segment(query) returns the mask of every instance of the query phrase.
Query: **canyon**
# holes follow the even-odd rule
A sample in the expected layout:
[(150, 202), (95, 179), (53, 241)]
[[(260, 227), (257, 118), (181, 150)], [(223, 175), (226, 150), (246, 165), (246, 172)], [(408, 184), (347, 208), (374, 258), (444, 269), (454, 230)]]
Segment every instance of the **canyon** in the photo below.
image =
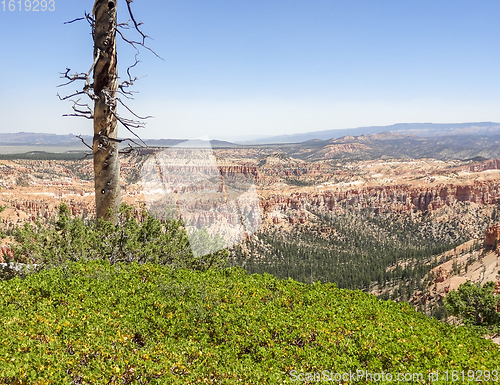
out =
[[(283, 153), (265, 154), (270, 151), (253, 152), (223, 149), (214, 151), (219, 174), (229, 182), (238, 175), (246, 178), (244, 184), (255, 183), (260, 203), (262, 218), (275, 223), (305, 221), (310, 212), (340, 214), (350, 211), (369, 209), (376, 213), (393, 212), (434, 211), (457, 202), (467, 202), (478, 205), (494, 205), (500, 203), (500, 160), (490, 160), (479, 162), (465, 161), (410, 160), (359, 161), (355, 162), (321, 161), (308, 162), (288, 157)], [(67, 203), (73, 215), (92, 217), (95, 213), (93, 191), (93, 175), (91, 159), (74, 161), (26, 160), (0, 161), (0, 205), (6, 208), (0, 215), (2, 226), (20, 223), (26, 220), (54, 217), (61, 202)], [(122, 201), (136, 208), (135, 214), (140, 218), (146, 197), (150, 192), (141, 184), (140, 169), (150, 154), (146, 153), (121, 157)], [(178, 188), (195, 192), (203, 190), (202, 183)], [(196, 172), (194, 167), (183, 167), (181, 173), (190, 174)]]
[[(280, 269), (296, 268), (297, 264), (285, 266), (288, 239), (295, 239), (298, 248), (308, 245), (315, 250), (317, 242), (325, 242), (324, 253), (343, 252), (350, 248), (349, 237), (366, 237), (369, 247), (391, 244), (394, 249), (407, 247), (410, 253), (420, 253), (419, 237), (424, 237), (429, 251), (433, 244), (451, 245), (462, 240), (483, 237), (485, 231), (499, 215), (500, 193), (500, 163), (499, 159), (481, 160), (396, 159), (361, 160), (335, 159), (307, 160), (293, 157), (283, 151), (270, 146), (249, 148), (221, 148), (212, 150), (214, 164), (192, 159), (171, 159), (162, 163), (163, 177), (152, 181), (145, 177), (145, 165), (153, 159), (157, 162), (165, 148), (139, 149), (121, 157), (122, 202), (133, 206), (133, 216), (142, 221), (144, 210), (158, 206), (161, 212), (169, 203), (173, 208), (173, 217), (179, 215), (181, 206), (184, 221), (211, 229), (213, 233), (230, 232), (240, 219), (237, 215), (246, 214), (245, 232), (236, 234), (230, 247), (232, 258), (245, 262), (250, 258), (268, 265), (273, 257), (281, 263)], [(73, 215), (89, 219), (95, 216), (92, 159), (70, 160), (47, 160), (13, 159), (0, 161), (0, 216), (0, 230), (9, 234), (16, 226), (37, 220), (44, 222), (56, 219), (60, 203), (66, 203)], [(243, 199), (239, 200), (239, 211), (221, 210), (223, 202), (243, 196), (254, 187), (258, 198), (257, 209)], [(395, 225), (399, 232), (411, 231), (412, 241), (392, 240)], [(368, 259), (368, 249), (352, 249), (352, 259), (358, 253)], [(2, 241), (1, 253), (8, 253), (8, 238)], [(272, 244), (280, 239), (284, 242), (280, 246)], [(490, 243), (499, 237), (495, 232)], [(317, 264), (318, 274), (324, 268)], [(172, 191), (166, 195), (165, 185)], [(216, 180), (206, 181), (214, 176)]]

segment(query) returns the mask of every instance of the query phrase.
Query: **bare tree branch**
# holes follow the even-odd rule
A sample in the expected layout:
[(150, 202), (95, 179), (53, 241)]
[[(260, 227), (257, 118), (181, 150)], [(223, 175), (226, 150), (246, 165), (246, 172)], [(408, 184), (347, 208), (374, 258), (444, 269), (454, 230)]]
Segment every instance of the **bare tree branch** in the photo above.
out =
[[(112, 141), (116, 142), (121, 143), (125, 141), (129, 141), (133, 143), (139, 147), (145, 148), (142, 145), (134, 141), (133, 139), (129, 138), (117, 139), (109, 138), (110, 141)], [(129, 146), (131, 145), (129, 144), (128, 144)]]
[(163, 58), (158, 55), (155, 51), (143, 43), (132, 40), (127, 39), (119, 29), (117, 27), (117, 32), (121, 37), (124, 41), (130, 44), (138, 51), (138, 48), (135, 46), (138, 45), (148, 50), (154, 54), (157, 57), (162, 60), (164, 60)]
[(120, 104), (126, 108), (129, 112), (139, 119), (144, 120), (149, 119), (154, 117), (149, 115), (144, 117), (139, 116), (132, 111), (127, 105), (122, 102), (120, 98), (116, 98), (116, 100), (120, 102)]
[(64, 24), (70, 24), (77, 21), (85, 20), (88, 18), (84, 17), (80, 17), (82, 18), (77, 18), (73, 20), (62, 23)]
[[(93, 119), (93, 111), (91, 107), (87, 104), (85, 104), (77, 103), (81, 100), (79, 99), (75, 101), (73, 101), (74, 103), (72, 107), (75, 112), (78, 113), (86, 115), (88, 115), (89, 119)], [(85, 111), (79, 110), (77, 107), (85, 107), (88, 109)]]
[(61, 116), (66, 117), (82, 117), (90, 120), (94, 119), (85, 115), (75, 113), (73, 114), (64, 114)]
[[(123, 155), (125, 154), (129, 154), (133, 151), (137, 149), (128, 143), (128, 147), (127, 149), (123, 149), (119, 151), (119, 154)], [(137, 143), (133, 140), (129, 138), (124, 138), (126, 139), (115, 139), (114, 140), (115, 141), (120, 143), (124, 141), (130, 141), (137, 145), (139, 147), (145, 148), (141, 145)], [(77, 138), (81, 139), (82, 143), (91, 150), (93, 150), (91, 146), (87, 144), (81, 136), (82, 135), (78, 135)], [(83, 160), (90, 156), (93, 156), (93, 153), (85, 153), (84, 157), (79, 160)], [(108, 138), (108, 139), (113, 140), (112, 138)]]
[(76, 21), (87, 20), (91, 26), (92, 26), (95, 21), (94, 19), (89, 13), (85, 12), (84, 12), (84, 17), (74, 19), (70, 21), (65, 22), (62, 24), (70, 24), (76, 22)]
[(84, 160), (88, 157), (91, 156), (93, 156), (93, 153), (86, 153), (83, 158), (80, 158), (80, 160)]
[(119, 154), (128, 154), (135, 150), (134, 146), (133, 148), (130, 144), (128, 144), (129, 146), (130, 147), (125, 150), (121, 150), (120, 149)]
[(133, 128), (144, 128), (145, 124), (144, 122), (136, 121), (135, 121), (131, 119), (125, 118), (115, 113), (114, 115), (121, 124), (135, 136), (139, 139), (141, 139), (132, 131), (130, 130)]
[[(58, 93), (57, 96), (58, 96), (60, 100), (66, 100), (68, 99), (73, 102), (73, 104), (72, 109), (76, 112), (73, 114), (65, 114), (62, 116), (84, 117), (88, 119), (93, 119), (93, 111), (91, 107), (87, 104), (83, 104), (78, 102), (82, 99), (75, 100), (69, 99), (70, 97), (82, 94), (85, 94), (85, 92), (81, 91), (76, 93), (65, 97), (61, 97)], [(84, 107), (88, 110), (81, 110), (77, 107)]]
[(83, 144), (91, 150), (92, 150), (92, 147), (88, 144), (86, 143), (81, 135), (75, 136), (78, 138), (82, 141)]
[(145, 123), (141, 122), (137, 122), (129, 119), (124, 118), (115, 113), (113, 113), (117, 120), (119, 122), (133, 135), (138, 139), (147, 147), (147, 144), (131, 129), (135, 128), (143, 128), (145, 124)]
[(127, 70), (128, 80), (123, 81), (118, 85), (118, 89), (119, 89), (121, 94), (125, 96), (128, 99), (133, 99), (130, 95), (134, 94), (133, 93), (132, 91), (128, 91), (125, 89), (133, 85), (136, 80), (137, 82), (138, 78), (136, 77), (132, 78), (132, 76), (130, 72), (130, 69), (136, 66), (140, 61), (137, 59), (138, 53), (136, 53), (135, 58), (135, 63), (127, 68)]
[(90, 87), (91, 85), (91, 79), (90, 75), (91, 73), (94, 69), (100, 57), (101, 52), (97, 47), (97, 53), (93, 63), (91, 67), (87, 73), (86, 74), (86, 78), (85, 87)]
[(142, 22), (137, 23), (134, 16), (130, 4), (134, 1), (132, 0), (126, 0), (127, 6), (129, 13), (130, 16), (138, 33), (142, 36), (142, 44), (146, 43), (145, 42), (145, 39), (149, 37), (143, 33), (140, 29), (139, 26), (143, 24)]
[(61, 97), (58, 92), (56, 95), (61, 101), (66, 100), (67, 100), (72, 97), (85, 94), (85, 92), (83, 91), (77, 91), (73, 94), (62, 97)]
[(57, 87), (60, 87), (68, 85), (72, 83), (77, 80), (86, 80), (87, 76), (87, 74), (85, 73), (76, 73), (73, 75), (72, 76), (68, 75), (71, 70), (70, 68), (66, 68), (66, 71), (59, 74), (63, 75), (59, 77), (62, 78), (68, 79), (70, 80), (66, 83), (58, 85)]
[(65, 73), (61, 73), (62, 77), (70, 80), (66, 83), (58, 86), (59, 87), (67, 85), (72, 83), (77, 80), (85, 80), (85, 84), (82, 91), (76, 93), (62, 98), (58, 95), (61, 100), (65, 100), (73, 96), (79, 95), (83, 93), (87, 94), (91, 98), (89, 99), (95, 100), (96, 96), (93, 92), (93, 85), (91, 82), (91, 77), (90, 75), (94, 68), (97, 62), (100, 57), (100, 50), (97, 50), (96, 57), (91, 67), (87, 73), (77, 73), (74, 75), (67, 75), (71, 69), (67, 68)]

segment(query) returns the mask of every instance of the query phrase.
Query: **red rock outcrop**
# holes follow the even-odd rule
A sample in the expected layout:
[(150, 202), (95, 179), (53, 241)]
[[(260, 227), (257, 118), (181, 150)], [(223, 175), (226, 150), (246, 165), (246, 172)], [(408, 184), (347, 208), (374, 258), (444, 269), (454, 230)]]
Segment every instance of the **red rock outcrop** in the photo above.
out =
[(471, 172), (480, 172), (488, 170), (500, 170), (500, 160), (498, 159), (491, 159), (493, 160), (489, 160), (471, 165), (469, 168), (470, 173)]
[(377, 212), (383, 211), (402, 212), (416, 209), (421, 210), (432, 210), (451, 205), (456, 202), (474, 202), (480, 204), (494, 204), (500, 202), (500, 182), (487, 181), (489, 182), (474, 182), (470, 185), (440, 185), (429, 187), (394, 185), (371, 187), (340, 189), (341, 188), (310, 191), (294, 191), (288, 194), (272, 194), (261, 202), (265, 214), (274, 211), (297, 210), (309, 208), (323, 212), (330, 212), (370, 208)]
[(499, 249), (500, 237), (500, 224), (495, 224), (486, 230), (485, 235), (485, 247), (489, 249), (493, 249), (497, 250)]
[(9, 245), (0, 245), (0, 263), (5, 263), (6, 256), (9, 259), (13, 259), (14, 255)]
[[(233, 185), (242, 186), (255, 183), (261, 195), (260, 206), (275, 224), (283, 220), (294, 223), (304, 222), (306, 217), (297, 213), (310, 211), (333, 213), (369, 208), (375, 212), (402, 212), (434, 210), (460, 202), (470, 202), (478, 204), (495, 204), (500, 202), (500, 181), (496, 172), (482, 172), (500, 169), (500, 160), (492, 160), (450, 168), (450, 164), (434, 161), (401, 162), (397, 161), (373, 161), (350, 164), (325, 162), (309, 162), (302, 159), (294, 159), (282, 154), (268, 154), (272, 149), (228, 149), (216, 151), (219, 173), (224, 178), (225, 187), (220, 186), (217, 192), (228, 192)], [(25, 220), (54, 217), (61, 202), (65, 202), (73, 215), (93, 217), (95, 212), (92, 177), (92, 164), (90, 160), (83, 160), (78, 162), (62, 161), (17, 160), (0, 162), (0, 184), (5, 188), (2, 192), (0, 205), (9, 208), (0, 215), (0, 224), (19, 223)], [(123, 183), (122, 196), (126, 203), (139, 206), (143, 187), (133, 184), (141, 181), (139, 171), (146, 158), (140, 154), (120, 159)], [(178, 192), (203, 197), (208, 187), (197, 184), (180, 185)], [(332, 143), (326, 151), (339, 149), (343, 151), (354, 150), (350, 143)], [(204, 172), (204, 166), (194, 164), (182, 166), (183, 173)], [(16, 178), (29, 176), (29, 187), (16, 186)], [(171, 175), (169, 182), (175, 185), (177, 177), (174, 172), (179, 166), (166, 166)], [(210, 205), (194, 199), (196, 211), (210, 209)], [(205, 215), (198, 220), (205, 223), (215, 219)], [(141, 216), (142, 210), (137, 207), (133, 215)], [(221, 155), (229, 157), (222, 160)], [(243, 155), (250, 157), (239, 159)]]
[[(441, 267), (437, 270), (436, 274), (435, 283), (439, 283), (443, 282), (449, 278), (449, 274)], [(449, 289), (449, 286), (448, 287)]]

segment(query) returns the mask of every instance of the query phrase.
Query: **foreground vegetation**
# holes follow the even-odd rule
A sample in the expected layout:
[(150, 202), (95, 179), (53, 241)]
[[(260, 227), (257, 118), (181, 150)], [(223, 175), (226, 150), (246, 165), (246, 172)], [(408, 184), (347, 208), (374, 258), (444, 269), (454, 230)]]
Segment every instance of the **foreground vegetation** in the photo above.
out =
[[(10, 234), (15, 240), (13, 262), (32, 262), (30, 269), (3, 268), (0, 285), (0, 384), (278, 384), (297, 383), (296, 373), (346, 372), (362, 370), (374, 373), (423, 373), (423, 383), (429, 383), (429, 372), (500, 371), (500, 348), (481, 337), (476, 329), (451, 326), (416, 313), (409, 304), (382, 300), (362, 292), (340, 289), (334, 284), (307, 284), (288, 279), (279, 279), (267, 274), (250, 275), (239, 267), (223, 269), (228, 252), (223, 250), (197, 259), (190, 248), (218, 240), (201, 231), (188, 237), (181, 221), (161, 221), (145, 214), (145, 221), (137, 222), (132, 216), (130, 207), (122, 206), (118, 225), (72, 218), (64, 203), (59, 209), (58, 220), (49, 224), (27, 223)], [(474, 320), (499, 321), (490, 310), (496, 303), (490, 302), (488, 287), (487, 312), (473, 313), (478, 301), (462, 306), (463, 300), (478, 297), (470, 289), (450, 304), (459, 316), (474, 314)]]
[(438, 370), (500, 370), (500, 349), (464, 327), (454, 327), (416, 313), (408, 304), (383, 301), (365, 293), (336, 288), (333, 284), (305, 284), (290, 280), (280, 280), (270, 275), (249, 275), (241, 268), (199, 271), (150, 264), (126, 263), (111, 264), (107, 261), (71, 262), (63, 266), (0, 282), (0, 369), (0, 384), (183, 384), (205, 383), (222, 384), (272, 384), (293, 383), (290, 371), (306, 372), (364, 370), (376, 372), (423, 372), (426, 380), (428, 372)]
[[(9, 266), (0, 270), (0, 279), (9, 279), (19, 275), (23, 276), (28, 271), (18, 269), (16, 263), (20, 262), (28, 264), (27, 268), (32, 272), (65, 265), (68, 262), (95, 260), (105, 260), (111, 263), (124, 262), (152, 263), (179, 268), (187, 268), (197, 270), (204, 270), (214, 267), (221, 267), (226, 264), (227, 251), (218, 246), (222, 240), (217, 236), (211, 238), (205, 228), (188, 235), (181, 220), (159, 220), (149, 215), (144, 211), (144, 220), (139, 222), (132, 215), (133, 208), (124, 204), (120, 207), (117, 225), (100, 219), (97, 223), (93, 221), (71, 216), (68, 206), (64, 203), (59, 206), (58, 220), (47, 223), (37, 221), (33, 224), (27, 222), (8, 234), (16, 240), (11, 246), (15, 257), (3, 256)], [(207, 244), (212, 244), (217, 252), (207, 255), (199, 256), (198, 250), (204, 250)]]
[(500, 295), (495, 293), (495, 289), (496, 283), (492, 281), (486, 282), (482, 285), (479, 283), (474, 283), (467, 281), (459, 286), (458, 290), (451, 290), (444, 299), (444, 304), (450, 315), (457, 317), (467, 326), (476, 329), (479, 333), (492, 335), (500, 333)]

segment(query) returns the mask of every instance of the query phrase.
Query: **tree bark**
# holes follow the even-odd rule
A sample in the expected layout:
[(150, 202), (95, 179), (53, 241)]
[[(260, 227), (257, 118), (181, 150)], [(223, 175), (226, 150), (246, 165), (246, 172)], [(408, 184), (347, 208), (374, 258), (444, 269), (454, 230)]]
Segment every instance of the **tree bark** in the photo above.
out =
[[(120, 183), (120, 170), (117, 137), (116, 100), (118, 85), (116, 43), (117, 11), (117, 0), (110, 1), (96, 0), (93, 11), (95, 23), (93, 34), (94, 40), (94, 62), (93, 87), (96, 98), (94, 108), (94, 126), (93, 149), (96, 208), (96, 217), (116, 223), (121, 200)], [(115, 213), (110, 215), (109, 208)]]

